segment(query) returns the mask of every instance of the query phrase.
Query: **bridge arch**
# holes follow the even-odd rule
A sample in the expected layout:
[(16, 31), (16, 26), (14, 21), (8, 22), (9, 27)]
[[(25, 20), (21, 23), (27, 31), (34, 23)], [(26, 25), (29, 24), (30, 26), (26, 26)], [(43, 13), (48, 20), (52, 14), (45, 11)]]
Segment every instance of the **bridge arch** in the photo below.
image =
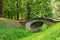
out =
[(43, 28), (41, 28), (44, 23), (48, 25), (52, 25), (53, 23), (51, 20), (47, 20), (42, 19), (38, 20), (32, 20), (25, 23), (25, 27), (29, 30), (33, 32), (36, 32), (41, 30)]

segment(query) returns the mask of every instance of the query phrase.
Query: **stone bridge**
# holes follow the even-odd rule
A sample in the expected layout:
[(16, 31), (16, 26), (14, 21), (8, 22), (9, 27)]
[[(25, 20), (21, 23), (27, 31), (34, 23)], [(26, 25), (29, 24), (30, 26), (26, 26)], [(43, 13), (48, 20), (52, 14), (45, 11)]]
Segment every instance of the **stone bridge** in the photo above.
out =
[(50, 18), (49, 19), (45, 18), (40, 18), (39, 20), (36, 18), (32, 19), (29, 19), (24, 22), (21, 22), (24, 24), (25, 28), (26, 28), (32, 32), (36, 32), (42, 30), (41, 28), (44, 23), (50, 26), (54, 24), (54, 22), (59, 21), (60, 21), (60, 19)]

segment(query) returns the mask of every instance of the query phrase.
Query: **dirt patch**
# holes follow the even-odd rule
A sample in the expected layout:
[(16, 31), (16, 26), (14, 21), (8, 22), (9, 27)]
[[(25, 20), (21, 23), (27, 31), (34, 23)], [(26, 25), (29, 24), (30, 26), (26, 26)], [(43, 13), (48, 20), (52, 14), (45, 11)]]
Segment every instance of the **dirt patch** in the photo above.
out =
[(0, 18), (0, 20), (1, 20), (5, 23), (16, 26), (20, 26), (19, 21), (15, 20), (8, 19), (4, 18)]

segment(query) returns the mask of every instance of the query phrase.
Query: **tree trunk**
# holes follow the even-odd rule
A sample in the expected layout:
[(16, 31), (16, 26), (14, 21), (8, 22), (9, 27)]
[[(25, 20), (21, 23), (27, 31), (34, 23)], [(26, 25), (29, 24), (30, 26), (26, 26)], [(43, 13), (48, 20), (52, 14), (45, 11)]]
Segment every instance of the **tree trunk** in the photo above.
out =
[(2, 0), (0, 0), (0, 17), (3, 17), (2, 8)]
[(10, 11), (8, 11), (8, 18), (10, 18)]
[(28, 1), (26, 6), (27, 10), (27, 19), (30, 19), (30, 14), (31, 10), (30, 3)]
[(17, 13), (17, 20), (19, 20), (19, 13)]
[(19, 1), (17, 0), (17, 5), (16, 3), (17, 7), (17, 20), (19, 20)]
[(11, 9), (9, 9), (8, 12), (8, 18), (12, 19), (11, 18), (12, 14), (11, 13)]

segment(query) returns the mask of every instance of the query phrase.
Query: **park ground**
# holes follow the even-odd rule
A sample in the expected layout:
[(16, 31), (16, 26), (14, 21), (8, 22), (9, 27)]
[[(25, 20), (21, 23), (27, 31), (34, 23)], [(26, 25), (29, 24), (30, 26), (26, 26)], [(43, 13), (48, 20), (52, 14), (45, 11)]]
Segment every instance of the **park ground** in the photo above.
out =
[(60, 40), (60, 23), (57, 23), (51, 26), (47, 26), (45, 23), (42, 27), (42, 31), (34, 33), (33, 33), (26, 29), (21, 26), (20, 27), (19, 21), (8, 19), (4, 18), (0, 18), (0, 40)]

